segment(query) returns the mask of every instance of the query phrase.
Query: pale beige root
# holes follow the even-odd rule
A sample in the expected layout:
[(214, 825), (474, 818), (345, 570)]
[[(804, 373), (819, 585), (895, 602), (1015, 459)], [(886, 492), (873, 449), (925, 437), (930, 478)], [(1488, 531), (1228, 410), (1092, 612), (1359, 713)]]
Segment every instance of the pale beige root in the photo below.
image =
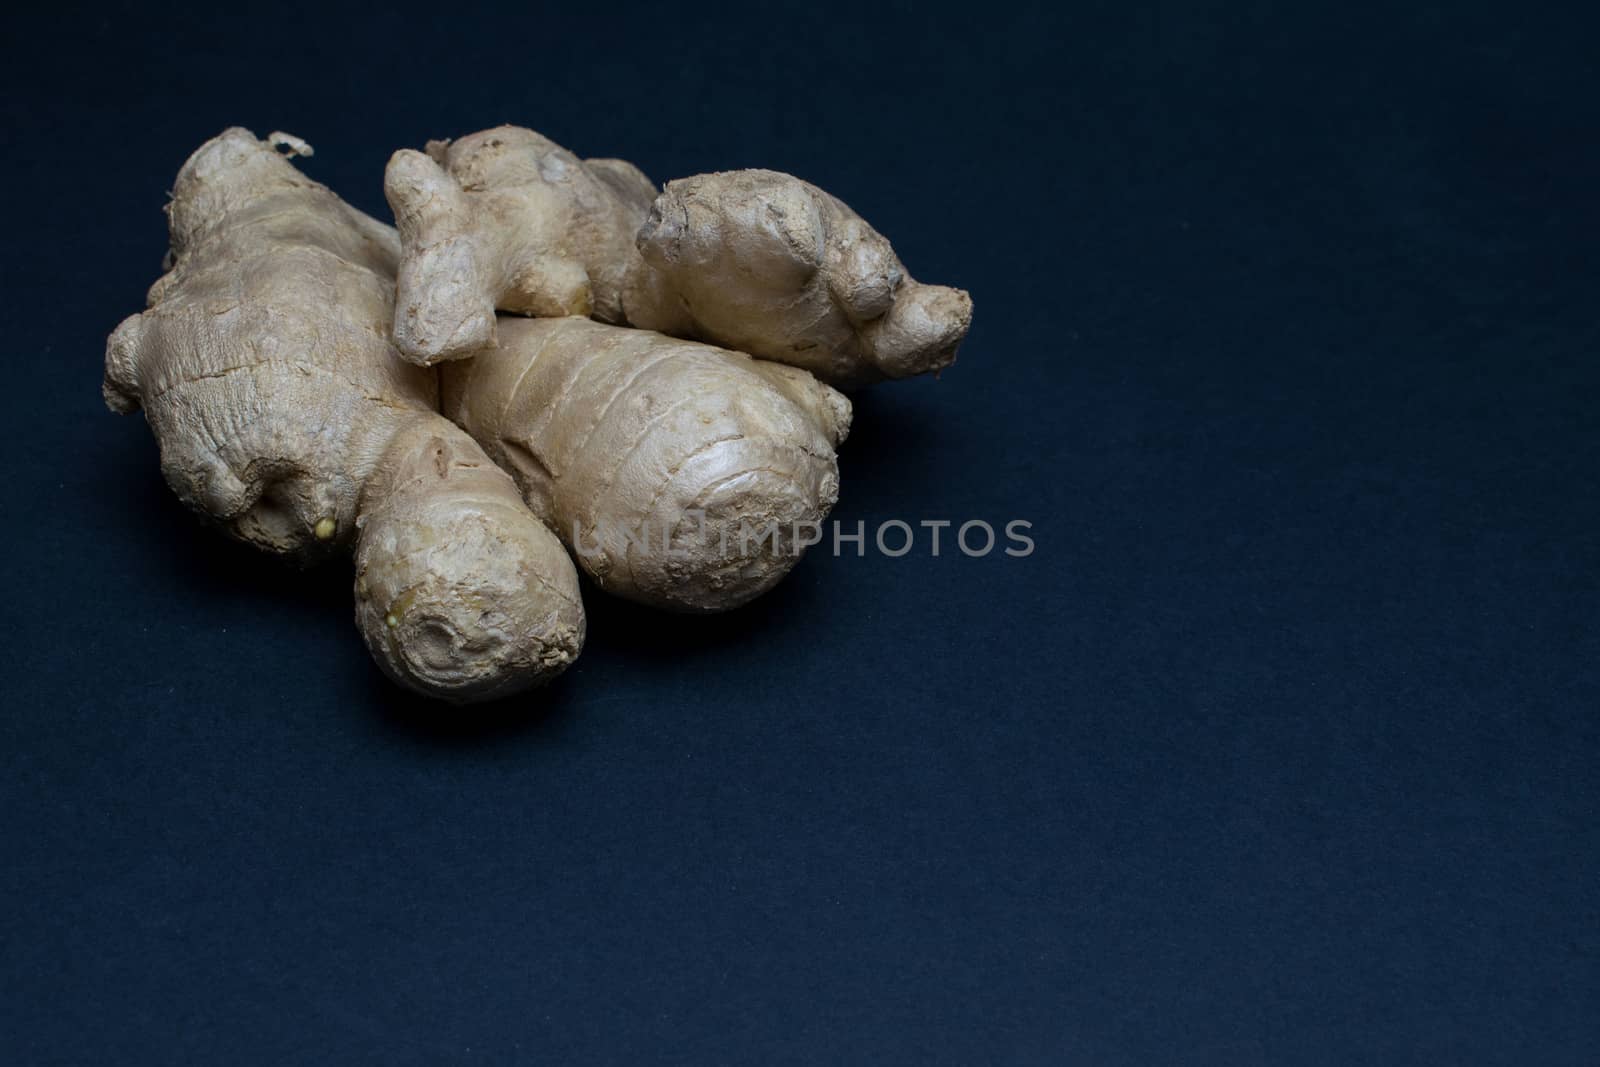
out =
[(406, 149), (393, 154), (385, 173), (385, 190), (406, 250), (399, 269), (394, 334), (397, 347), (413, 362), (428, 364), (465, 357), (494, 341), (494, 309), (541, 316), (592, 315), (609, 322), (627, 321), (629, 304), (661, 302), (657, 294), (629, 292), (629, 286), (653, 282), (640, 269), (633, 241), (655, 191), (641, 172), (618, 159), (586, 162), (530, 130), (502, 126), (449, 143), (433, 142), (427, 154)]
[[(488, 458), (437, 412), (437, 375), (401, 361), (387, 340), (398, 242), (394, 231), (349, 207), (273, 151), (278, 142), (303, 155), (304, 145), (281, 134), (262, 142), (244, 129), (231, 129), (197, 149), (178, 175), (169, 207), (173, 268), (150, 289), (149, 309), (122, 322), (107, 343), (104, 396), (114, 411), (143, 410), (159, 445), (164, 476), (184, 503), (240, 540), (302, 564), (355, 545), (359, 525), (369, 587), (390, 595), (375, 625), (365, 599), (358, 614), (365, 638), (391, 676), (424, 693), (459, 700), (507, 693), (546, 680), (570, 660), (582, 631), (575, 572), (551, 533), (520, 502), (510, 481), (488, 475)], [(408, 482), (393, 473), (414, 466), (414, 452), (435, 440), (444, 442), (453, 472), (475, 462), (485, 473)], [(489, 543), (524, 562), (517, 587), (500, 568), (477, 568), (471, 554)], [(445, 631), (461, 659), (444, 664), (437, 652)], [(419, 649), (395, 649), (394, 641), (423, 639)], [(467, 603), (482, 603), (477, 623), (464, 614)], [(525, 647), (508, 649), (511, 634), (521, 634)]]
[(585, 623), (576, 573), (563, 546), (545, 525), (532, 519), (513, 482), (464, 432), (438, 416), (419, 413), (395, 436), (364, 493), (356, 557), (357, 623), (375, 659), (390, 678), (414, 690), (459, 701), (497, 698), (559, 673), (577, 657), (584, 639)]
[(777, 583), (821, 535), (821, 523), (838, 496), (835, 448), (848, 432), (851, 405), (842, 395), (798, 369), (753, 360), (744, 355), (651, 332), (603, 325), (583, 318), (532, 319), (500, 318), (498, 347), (444, 368), (444, 411), (477, 439), (494, 460), (512, 472), (531, 507), (555, 527), (587, 572), (607, 591), (636, 601), (680, 611), (711, 612), (740, 606)]
[(750, 169), (671, 182), (659, 197), (640, 170), (620, 160), (582, 160), (530, 130), (502, 127), (392, 157), (385, 188), (399, 222), (403, 249), (395, 337), (404, 354), (421, 364), (466, 356), (494, 341), (490, 308), (535, 315), (588, 314), (599, 320), (695, 338), (806, 369), (841, 388), (935, 371), (951, 364), (971, 322), (971, 299), (964, 291), (912, 280), (886, 240), (843, 203), (794, 176)]
[(966, 291), (913, 281), (886, 240), (841, 201), (791, 175), (765, 170), (745, 170), (697, 176), (668, 183), (637, 236), (637, 249), (693, 320), (695, 335), (762, 358), (807, 369), (825, 381), (845, 388), (938, 371), (952, 363), (971, 323), (972, 303)]

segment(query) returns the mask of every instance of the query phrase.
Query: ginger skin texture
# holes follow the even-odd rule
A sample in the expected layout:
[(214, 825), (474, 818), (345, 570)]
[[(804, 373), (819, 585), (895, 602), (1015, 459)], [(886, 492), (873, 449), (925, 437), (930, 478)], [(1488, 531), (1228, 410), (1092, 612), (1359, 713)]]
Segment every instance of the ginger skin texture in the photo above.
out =
[(481, 443), (492, 459), (513, 473), (530, 507), (558, 531), (588, 574), (607, 592), (657, 607), (690, 612), (720, 611), (741, 605), (770, 588), (792, 568), (838, 496), (838, 474), (834, 451), (849, 430), (850, 406), (845, 397), (801, 370), (713, 347), (575, 317), (536, 319), (501, 317), (498, 346), (444, 366), (444, 411)]
[(291, 561), (308, 564), (341, 549), (355, 551), (357, 627), (382, 670), (398, 683), (430, 696), (461, 703), (504, 696), (548, 680), (569, 665), (581, 649), (585, 624), (575, 569), (558, 539), (521, 501), (517, 487), (468, 436), (439, 414), (437, 376), (400, 359), (388, 339), (399, 248), (394, 231), (343, 203), (331, 191), (301, 175), (273, 146), (309, 151), (298, 139), (276, 134), (266, 142), (236, 127), (201, 146), (180, 170), (169, 207), (172, 267), (150, 290), (147, 311), (124, 320), (108, 341), (103, 392), (109, 407), (122, 413), (142, 409), (159, 444), (164, 477), (185, 504), (236, 538)]
[(962, 290), (914, 282), (885, 239), (843, 203), (798, 178), (764, 169), (726, 172), (672, 181), (660, 195), (640, 170), (621, 160), (583, 160), (530, 130), (506, 126), (394, 154), (385, 173), (385, 190), (403, 242), (393, 336), (403, 355), (419, 365), (464, 358), (495, 342), (495, 309), (537, 316), (577, 315), (704, 341), (804, 369), (842, 389), (939, 370), (951, 363), (971, 321), (971, 298)]

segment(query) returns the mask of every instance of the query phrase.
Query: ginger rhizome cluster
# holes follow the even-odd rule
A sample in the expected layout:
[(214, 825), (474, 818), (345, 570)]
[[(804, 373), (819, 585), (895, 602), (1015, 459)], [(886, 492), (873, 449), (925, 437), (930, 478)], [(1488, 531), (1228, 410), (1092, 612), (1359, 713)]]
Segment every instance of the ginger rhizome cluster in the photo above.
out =
[(849, 431), (851, 404), (838, 390), (948, 367), (971, 322), (971, 301), (963, 291), (913, 282), (885, 239), (836, 199), (799, 179), (769, 171), (738, 171), (680, 179), (659, 190), (635, 167), (618, 159), (582, 160), (530, 130), (503, 127), (393, 155), (383, 181), (399, 232), (349, 206), (290, 162), (311, 149), (296, 137), (230, 129), (198, 148), (178, 173), (169, 205), (170, 270), (150, 288), (147, 309), (121, 323), (108, 340), (103, 394), (113, 411), (143, 411), (159, 445), (164, 478), (186, 505), (233, 537), (301, 565), (353, 552), (357, 626), (381, 670), (404, 687), (456, 703), (501, 698), (550, 680), (578, 657), (586, 632), (578, 569), (605, 592), (676, 612), (734, 609), (771, 588), (796, 564), (804, 544), (743, 536), (750, 526), (790, 530), (821, 522), (839, 495), (836, 449)]

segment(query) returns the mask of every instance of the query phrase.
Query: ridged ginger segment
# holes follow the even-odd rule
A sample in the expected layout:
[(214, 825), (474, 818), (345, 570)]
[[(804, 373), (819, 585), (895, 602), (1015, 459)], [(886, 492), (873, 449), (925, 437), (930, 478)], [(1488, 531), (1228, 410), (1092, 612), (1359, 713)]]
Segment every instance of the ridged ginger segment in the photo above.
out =
[(793, 567), (838, 496), (836, 448), (849, 430), (850, 402), (802, 370), (651, 332), (605, 325), (583, 318), (525, 319), (501, 317), (498, 346), (444, 367), (444, 411), (479, 441), (494, 460), (514, 474), (529, 505), (555, 527), (589, 575), (606, 591), (640, 602), (679, 611), (706, 612), (737, 607), (770, 588)]

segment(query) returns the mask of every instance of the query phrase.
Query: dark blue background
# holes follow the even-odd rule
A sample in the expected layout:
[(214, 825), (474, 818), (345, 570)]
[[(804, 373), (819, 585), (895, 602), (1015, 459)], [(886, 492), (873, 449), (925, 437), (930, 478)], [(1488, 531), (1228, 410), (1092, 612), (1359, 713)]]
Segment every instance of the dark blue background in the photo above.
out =
[[(131, 4), (12, 17), (4, 65), (7, 346), (0, 1048), (7, 1063), (229, 1062), (1594, 1063), (1600, 1041), (1597, 785), (1600, 627), (1600, 83), (1589, 21), (1532, 5), (1291, 5), (1215, 4), (729, 9), (531, 3), (498, 14), (447, 1), (425, 16), (378, 4), (349, 15), (274, 4), (248, 14)], [(293, 131), (317, 146), (305, 171), (383, 218), (380, 175), (391, 150), (504, 122), (531, 125), (583, 154), (628, 156), (656, 178), (751, 165), (790, 170), (834, 191), (890, 236), (916, 275), (972, 290), (977, 323), (955, 369), (860, 396), (838, 519), (1031, 519), (1039, 548), (1030, 559), (812, 557), (754, 608), (713, 620), (670, 619), (590, 597), (591, 641), (576, 669), (539, 698), (471, 714), (420, 705), (382, 683), (352, 627), (348, 572), (286, 573), (201, 529), (162, 484), (147, 428), (100, 405), (102, 340), (160, 272), (164, 193), (187, 152), (228, 124)]]

